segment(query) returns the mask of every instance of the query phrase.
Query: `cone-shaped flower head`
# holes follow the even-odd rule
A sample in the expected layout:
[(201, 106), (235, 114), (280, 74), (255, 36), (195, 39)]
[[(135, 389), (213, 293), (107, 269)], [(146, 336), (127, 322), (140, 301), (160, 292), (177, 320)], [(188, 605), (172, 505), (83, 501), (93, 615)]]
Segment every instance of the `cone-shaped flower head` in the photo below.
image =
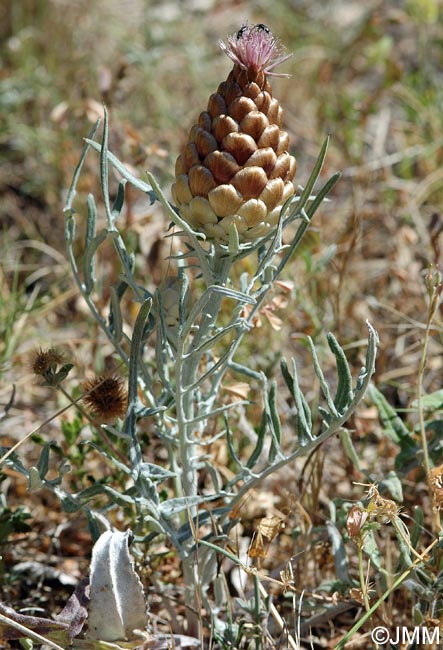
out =
[(265, 25), (249, 26), (245, 23), (237, 33), (228, 37), (228, 45), (220, 41), (220, 47), (235, 64), (227, 78), (209, 98), (207, 110), (200, 114), (197, 123), (192, 126), (187, 143), (176, 163), (176, 179), (172, 189), (173, 198), (183, 217), (195, 231), (202, 232), (210, 239), (222, 244), (228, 242), (231, 223), (235, 224), (242, 242), (252, 242), (266, 235), (277, 223), (282, 205), (294, 192), (293, 180), (296, 169), (296, 159), (289, 154), (289, 135), (281, 129), (283, 112), (277, 99), (273, 98), (267, 76), (288, 76), (273, 72), (274, 68), (292, 55), (283, 55), (279, 42)]

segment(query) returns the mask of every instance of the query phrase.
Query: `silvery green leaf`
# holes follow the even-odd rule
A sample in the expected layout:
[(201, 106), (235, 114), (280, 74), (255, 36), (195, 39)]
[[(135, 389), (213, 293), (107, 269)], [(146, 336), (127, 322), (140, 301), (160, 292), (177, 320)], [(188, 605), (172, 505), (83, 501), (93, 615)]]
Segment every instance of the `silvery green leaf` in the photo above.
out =
[(73, 496), (61, 490), (56, 486), (53, 489), (55, 493), (59, 498), (63, 509), (65, 512), (70, 513), (78, 512), (82, 508), (82, 503)]
[[(36, 466), (40, 479), (44, 479), (49, 470), (49, 459), (50, 449), (53, 444), (52, 442), (47, 442), (43, 447), (38, 461)], [(34, 467), (30, 469), (35, 469)]]
[(32, 467), (29, 469), (28, 486), (28, 490), (31, 491), (39, 489), (44, 485), (40, 475), (40, 473), (36, 467)]
[(125, 198), (125, 187), (127, 180), (123, 179), (119, 182), (117, 194), (116, 198), (112, 207), (112, 212), (115, 217), (119, 216), (123, 207)]
[(334, 403), (339, 413), (343, 412), (347, 407), (353, 398), (352, 379), (351, 372), (344, 351), (333, 334), (329, 333), (327, 336), (328, 344), (336, 359), (338, 379), (338, 384), (336, 394), (334, 398)]
[(364, 537), (363, 549), (370, 559), (374, 567), (379, 571), (383, 571), (381, 554), (376, 541), (373, 530), (366, 530)]
[(426, 624), (424, 615), (421, 610), (421, 603), (416, 603), (413, 608), (413, 612), (412, 619), (414, 626), (421, 626)]
[(128, 551), (128, 539), (131, 533), (129, 530), (123, 533), (116, 531), (107, 531), (102, 534), (93, 547), (90, 574), (90, 601), (87, 638), (105, 641), (116, 641), (134, 638), (134, 630), (144, 630), (148, 624), (147, 613), (147, 607), (141, 582), (134, 569), (133, 560)]
[[(145, 193), (148, 194), (152, 204), (156, 200), (156, 196), (152, 190), (151, 186), (133, 175), (111, 152), (107, 151), (107, 159), (116, 170), (135, 187)], [(85, 138), (85, 142), (94, 149), (99, 152), (100, 152), (102, 148), (100, 144), (94, 141), (89, 138)]]
[(346, 429), (342, 429), (340, 432), (340, 439), (344, 449), (347, 456), (351, 461), (354, 466), (361, 472), (361, 465), (360, 460), (358, 454), (355, 449), (350, 432)]
[(390, 493), (394, 500), (401, 503), (403, 500), (403, 494), (401, 481), (397, 475), (394, 471), (390, 471), (386, 478), (379, 482), (379, 490), (387, 489)]
[(142, 463), (139, 467), (140, 474), (146, 477), (155, 482), (161, 482), (176, 476), (176, 473), (166, 469), (158, 465), (150, 463)]
[(81, 157), (76, 167), (71, 185), (69, 190), (64, 209), (64, 212), (67, 216), (67, 220), (66, 224), (68, 229), (74, 225), (74, 223), (69, 221), (69, 217), (73, 215), (74, 212), (72, 206), (76, 193), (76, 189), (78, 182), (89, 148), (92, 144), (96, 144), (93, 139), (101, 121), (99, 118), (95, 123), (88, 135), (88, 139), (85, 139), (86, 144), (83, 149)]
[(257, 430), (257, 441), (255, 447), (250, 456), (247, 462), (247, 467), (251, 470), (259, 459), (263, 449), (264, 445), (265, 437), (267, 426), (267, 420), (266, 413), (267, 412), (263, 411), (261, 421), (259, 426)]
[(338, 529), (333, 522), (328, 521), (326, 525), (329, 539), (332, 546), (332, 553), (334, 560), (335, 569), (338, 579), (342, 582), (349, 584), (351, 580), (349, 573), (349, 567), (343, 541), (342, 537)]
[(196, 505), (210, 501), (219, 497), (221, 495), (212, 495), (206, 497), (200, 496), (184, 497), (172, 498), (162, 502), (159, 508), (162, 515), (167, 518), (171, 517), (181, 512), (189, 509)]
[[(421, 406), (424, 410), (432, 412), (443, 408), (443, 389), (440, 389), (432, 393), (426, 395), (422, 395), (420, 402)], [(412, 403), (411, 407), (418, 410), (419, 404), (419, 400), (415, 399)]]
[(384, 427), (384, 433), (396, 443), (402, 446), (405, 441), (409, 444), (407, 445), (412, 447), (413, 441), (410, 431), (398, 415), (393, 407), (389, 403), (384, 396), (372, 383), (369, 387), (369, 395), (373, 403), (377, 408), (382, 424)]
[(255, 299), (247, 294), (224, 286), (213, 285), (208, 288), (208, 291), (219, 294), (238, 301), (244, 303), (251, 304), (255, 304)]
[(104, 228), (90, 240), (84, 254), (83, 263), (83, 271), (84, 275), (85, 289), (88, 294), (92, 292), (95, 281), (95, 256), (100, 245), (105, 241), (109, 234), (108, 229)]
[(63, 381), (64, 381), (74, 366), (73, 364), (69, 363), (63, 365), (60, 369), (54, 376), (54, 381), (56, 385), (58, 385)]

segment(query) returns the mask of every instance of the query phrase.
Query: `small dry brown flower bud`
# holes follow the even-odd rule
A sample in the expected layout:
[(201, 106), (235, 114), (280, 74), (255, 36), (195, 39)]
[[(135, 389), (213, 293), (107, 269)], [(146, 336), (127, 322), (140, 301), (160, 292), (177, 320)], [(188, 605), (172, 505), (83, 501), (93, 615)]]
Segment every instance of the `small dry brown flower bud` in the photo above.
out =
[(65, 358), (62, 352), (56, 348), (52, 348), (44, 349), (40, 348), (39, 350), (35, 350), (31, 355), (30, 366), (32, 372), (36, 375), (46, 379), (47, 375), (56, 372), (57, 368), (65, 362)]
[(291, 56), (284, 54), (279, 42), (265, 25), (244, 25), (236, 33), (228, 37), (228, 44), (220, 42), (220, 47), (235, 65), (228, 77), (209, 98), (206, 111), (202, 112), (190, 131), (187, 143), (177, 160), (172, 194), (184, 220), (195, 230), (203, 233), (211, 240), (223, 244), (228, 242), (232, 223), (236, 226), (241, 242), (253, 242), (268, 234), (277, 224), (282, 205), (294, 192), (293, 180), (296, 169), (296, 160), (289, 152), (289, 136), (282, 128), (282, 107), (273, 95), (267, 76), (288, 76), (274, 72), (274, 68)]
[(350, 537), (353, 538), (358, 536), (367, 519), (369, 514), (367, 510), (358, 505), (353, 505), (349, 511), (347, 517), (346, 525), (347, 531)]
[(52, 348), (44, 349), (40, 348), (31, 355), (30, 364), (30, 369), (36, 376), (41, 378), (43, 384), (48, 386), (57, 387), (64, 381), (73, 367), (73, 364), (66, 362), (65, 354), (56, 348)]
[(127, 393), (125, 385), (122, 379), (116, 375), (108, 376), (103, 375), (101, 376), (96, 376), (84, 382), (81, 386), (85, 392), (83, 400), (86, 404), (93, 415), (103, 422), (108, 422), (125, 415), (127, 406)]

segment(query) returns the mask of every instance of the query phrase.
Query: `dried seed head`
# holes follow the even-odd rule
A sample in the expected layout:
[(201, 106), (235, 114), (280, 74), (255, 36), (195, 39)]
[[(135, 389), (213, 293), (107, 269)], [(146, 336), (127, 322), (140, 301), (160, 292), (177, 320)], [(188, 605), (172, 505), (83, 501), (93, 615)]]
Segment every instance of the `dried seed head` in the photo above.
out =
[(56, 348), (52, 348), (44, 349), (40, 348), (32, 353), (30, 361), (30, 368), (35, 375), (42, 377), (46, 379), (49, 374), (54, 374), (59, 366), (65, 362), (64, 354)]
[(443, 509), (443, 465), (433, 468), (431, 468), (429, 473), (428, 478), (432, 493), (433, 503), (434, 508), (438, 510)]
[(66, 378), (73, 366), (71, 363), (67, 363), (64, 353), (56, 348), (40, 349), (31, 355), (30, 364), (31, 371), (37, 376), (41, 378), (43, 385), (56, 387), (60, 385), (62, 381)]
[(357, 537), (360, 533), (369, 515), (368, 511), (364, 509), (358, 505), (353, 505), (349, 511), (347, 516), (346, 527), (348, 533), (351, 538)]
[(398, 518), (401, 508), (392, 500), (386, 499), (380, 495), (377, 486), (374, 484), (370, 484), (368, 491), (368, 498), (371, 500), (368, 508), (371, 514), (375, 516), (377, 520), (383, 523), (388, 523)]
[(86, 381), (82, 384), (82, 388), (85, 392), (83, 399), (94, 416), (104, 422), (111, 421), (118, 417), (122, 417), (125, 415), (127, 406), (127, 392), (123, 380), (115, 375), (110, 376), (96, 376)]
[(262, 518), (254, 523), (255, 533), (248, 550), (248, 556), (252, 558), (256, 558), (260, 561), (266, 557), (269, 550), (270, 545), (284, 527), (285, 523), (281, 517), (275, 515), (271, 515)]
[(281, 129), (283, 112), (277, 99), (272, 96), (272, 90), (267, 80), (267, 75), (288, 76), (274, 72), (275, 67), (292, 56), (283, 54), (283, 50), (277, 39), (273, 37), (268, 27), (262, 24), (250, 26), (245, 23), (236, 33), (228, 37), (228, 44), (220, 42), (220, 47), (235, 64), (227, 78), (209, 98), (207, 109), (201, 113), (189, 133), (188, 141), (176, 162), (176, 176), (172, 191), (173, 198), (183, 217), (194, 230), (201, 232), (219, 244), (227, 244), (232, 224), (236, 226), (241, 242), (252, 242), (267, 235), (277, 224), (282, 205), (294, 192), (293, 180), (296, 169), (296, 160), (289, 152), (289, 135)]

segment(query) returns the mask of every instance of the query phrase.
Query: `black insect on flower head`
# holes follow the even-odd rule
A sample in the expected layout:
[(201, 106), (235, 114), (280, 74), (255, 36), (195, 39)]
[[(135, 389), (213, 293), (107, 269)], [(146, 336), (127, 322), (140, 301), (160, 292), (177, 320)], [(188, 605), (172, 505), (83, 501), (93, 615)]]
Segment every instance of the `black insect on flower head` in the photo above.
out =
[(228, 37), (228, 45), (219, 40), (220, 47), (231, 60), (245, 70), (250, 70), (261, 71), (270, 76), (281, 76), (286, 77), (290, 75), (273, 72), (274, 68), (282, 63), (292, 56), (291, 54), (284, 54), (279, 42), (272, 34), (269, 28), (263, 24), (259, 24), (250, 26), (245, 22), (235, 34)]
[(236, 36), (237, 40), (241, 39), (244, 33), (249, 29), (247, 24), (244, 24), (238, 31)]
[(268, 34), (270, 34), (270, 29), (264, 24), (260, 23), (254, 26), (257, 31), (263, 31)]

